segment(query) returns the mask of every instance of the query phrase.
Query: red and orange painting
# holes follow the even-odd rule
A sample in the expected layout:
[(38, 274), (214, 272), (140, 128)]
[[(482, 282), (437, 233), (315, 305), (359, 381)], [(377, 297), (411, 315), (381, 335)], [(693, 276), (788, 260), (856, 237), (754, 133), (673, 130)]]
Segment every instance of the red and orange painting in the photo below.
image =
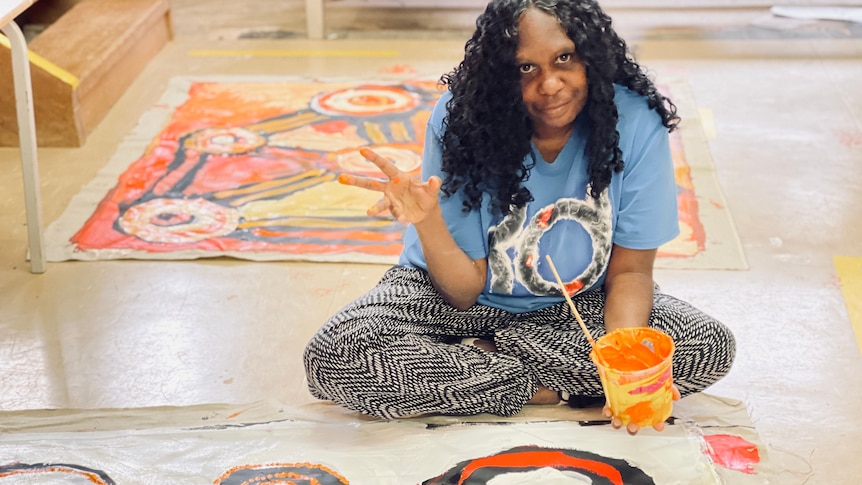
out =
[[(369, 218), (364, 211), (377, 200), (378, 194), (338, 184), (337, 173), (346, 172), (378, 175), (377, 169), (358, 154), (361, 147), (369, 147), (395, 162), (403, 170), (418, 174), (427, 119), (442, 90), (435, 81), (404, 81), (397, 83), (306, 82), (191, 82), (165, 124), (127, 169), (70, 240), (76, 253), (105, 250), (115, 255), (125, 252), (157, 258), (170, 253), (194, 251), (199, 257), (226, 255), (268, 255), (260, 259), (294, 259), (394, 263), (401, 250), (404, 225), (387, 218)], [(682, 233), (679, 239), (661, 249), (659, 257), (690, 258), (705, 249), (706, 234), (699, 220), (697, 202), (681, 139), (674, 133), (672, 143), (677, 179)]]

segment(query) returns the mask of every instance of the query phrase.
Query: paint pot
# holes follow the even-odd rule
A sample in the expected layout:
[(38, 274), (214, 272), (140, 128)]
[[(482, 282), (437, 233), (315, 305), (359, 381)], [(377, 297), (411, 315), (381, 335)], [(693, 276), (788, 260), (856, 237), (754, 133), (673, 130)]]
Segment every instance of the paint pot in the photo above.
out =
[(624, 425), (634, 423), (641, 427), (653, 426), (667, 419), (671, 415), (673, 398), (672, 383), (672, 358), (675, 347), (673, 340), (666, 334), (658, 330), (646, 327), (616, 329), (597, 340), (590, 356), (598, 369), (603, 388), (613, 415), (621, 420)]

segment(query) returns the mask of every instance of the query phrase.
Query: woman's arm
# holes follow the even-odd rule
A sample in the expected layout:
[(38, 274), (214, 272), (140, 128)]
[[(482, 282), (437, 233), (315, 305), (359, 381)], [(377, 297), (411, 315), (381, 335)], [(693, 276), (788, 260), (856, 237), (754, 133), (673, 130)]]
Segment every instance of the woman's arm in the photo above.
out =
[(448, 228), (438, 205), (423, 221), (414, 225), (420, 240), (430, 276), (435, 287), (449, 304), (461, 310), (467, 309), (474, 304), (485, 286), (487, 271), (487, 258), (473, 260), (457, 245)]
[(604, 311), (604, 317), (605, 327), (608, 332), (618, 328), (628, 327), (647, 326), (653, 303), (654, 291), (653, 266), (658, 249), (644, 250), (629, 249), (614, 244), (604, 284), (606, 296)]
[[(658, 249), (644, 250), (636, 250), (614, 245), (604, 285), (606, 296), (604, 311), (605, 329), (610, 332), (617, 328), (647, 326), (652, 308), (654, 295), (653, 266)], [(605, 405), (603, 411), (604, 415), (611, 418), (613, 427), (622, 428), (622, 421), (617, 417), (612, 415), (609, 405)], [(634, 423), (628, 423), (627, 432), (632, 435), (637, 434), (640, 428)], [(676, 385), (672, 385), (672, 400), (679, 400), (681, 395)], [(658, 431), (662, 431), (666, 425), (663, 421), (653, 427)]]
[(379, 168), (388, 180), (381, 180), (341, 173), (338, 179), (340, 183), (383, 193), (380, 200), (367, 211), (370, 217), (389, 213), (400, 222), (413, 224), (421, 243), (429, 274), (435, 287), (452, 306), (462, 310), (472, 306), (485, 286), (487, 264), (485, 259), (472, 260), (456, 243), (444, 219), (439, 203), (441, 179), (432, 175), (427, 182), (400, 170), (388, 160), (369, 149), (363, 148), (360, 153)]

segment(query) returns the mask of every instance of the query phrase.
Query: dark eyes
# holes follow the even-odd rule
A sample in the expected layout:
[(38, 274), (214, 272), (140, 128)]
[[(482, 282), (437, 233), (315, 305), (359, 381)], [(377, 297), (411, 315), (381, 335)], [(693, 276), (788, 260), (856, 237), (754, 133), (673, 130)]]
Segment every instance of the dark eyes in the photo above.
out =
[[(576, 57), (574, 53), (565, 53), (558, 56), (555, 61), (555, 64), (569, 64), (576, 60)], [(529, 74), (534, 72), (537, 68), (537, 66), (532, 64), (523, 64), (518, 67), (520, 74)]]

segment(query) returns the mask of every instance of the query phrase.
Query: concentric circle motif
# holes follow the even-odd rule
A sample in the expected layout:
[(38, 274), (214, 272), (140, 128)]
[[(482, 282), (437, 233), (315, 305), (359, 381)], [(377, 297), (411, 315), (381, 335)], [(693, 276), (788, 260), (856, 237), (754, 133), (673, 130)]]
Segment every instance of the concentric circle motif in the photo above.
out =
[(105, 472), (80, 466), (63, 464), (32, 464), (16, 463), (10, 465), (0, 466), (0, 484), (5, 485), (100, 485), (115, 485), (115, 483)]
[(556, 484), (591, 485), (655, 485), (655, 481), (643, 471), (624, 460), (606, 457), (598, 454), (579, 450), (527, 446), (514, 448), (494, 455), (462, 462), (440, 476), (425, 481), (422, 485), (493, 485), (535, 483), (545, 483), (549, 480)]
[[(550, 275), (538, 272), (541, 265), (539, 245), (544, 234), (560, 221), (575, 221), (586, 231), (592, 241), (593, 255), (589, 265), (578, 275), (564, 284), (566, 292), (571, 296), (583, 289), (593, 286), (607, 266), (612, 245), (610, 238), (612, 209), (606, 189), (598, 199), (590, 197), (585, 200), (570, 198), (560, 199), (536, 212), (528, 222), (525, 207), (515, 208), (498, 224), (489, 230), (490, 250), (488, 258), (492, 270), (490, 283), (493, 291), (507, 294), (511, 293), (516, 280), (522, 282), (529, 292), (538, 295), (551, 295), (560, 294), (560, 288)], [(514, 253), (514, 257), (509, 256), (510, 249)]]
[[(405, 172), (411, 172), (417, 169), (421, 166), (422, 159), (420, 154), (408, 148), (388, 145), (369, 147), (379, 155), (389, 160), (399, 169)], [(358, 149), (349, 149), (334, 154), (335, 161), (341, 171), (361, 175), (382, 176), (380, 169), (361, 155)]]
[(239, 222), (239, 213), (233, 208), (225, 207), (202, 198), (184, 199), (159, 198), (129, 207), (122, 215), (119, 221), (119, 225), (125, 233), (146, 241), (155, 243), (176, 244), (191, 243), (203, 240), (227, 235), (236, 230)]
[(400, 87), (388, 86), (366, 86), (355, 88), (348, 88), (331, 91), (317, 95), (311, 100), (310, 107), (316, 112), (330, 116), (369, 116), (407, 112), (416, 108), (420, 103), (420, 98), (415, 94)]
[(340, 485), (348, 485), (348, 480), (335, 472), (320, 464), (302, 463), (295, 464), (274, 464), (238, 466), (227, 471), (220, 477), (214, 481), (214, 485)]
[(267, 141), (265, 137), (255, 132), (239, 127), (215, 127), (202, 130), (194, 134), (185, 141), (185, 149), (196, 150), (205, 153), (224, 155), (236, 155), (250, 152), (265, 145)]

